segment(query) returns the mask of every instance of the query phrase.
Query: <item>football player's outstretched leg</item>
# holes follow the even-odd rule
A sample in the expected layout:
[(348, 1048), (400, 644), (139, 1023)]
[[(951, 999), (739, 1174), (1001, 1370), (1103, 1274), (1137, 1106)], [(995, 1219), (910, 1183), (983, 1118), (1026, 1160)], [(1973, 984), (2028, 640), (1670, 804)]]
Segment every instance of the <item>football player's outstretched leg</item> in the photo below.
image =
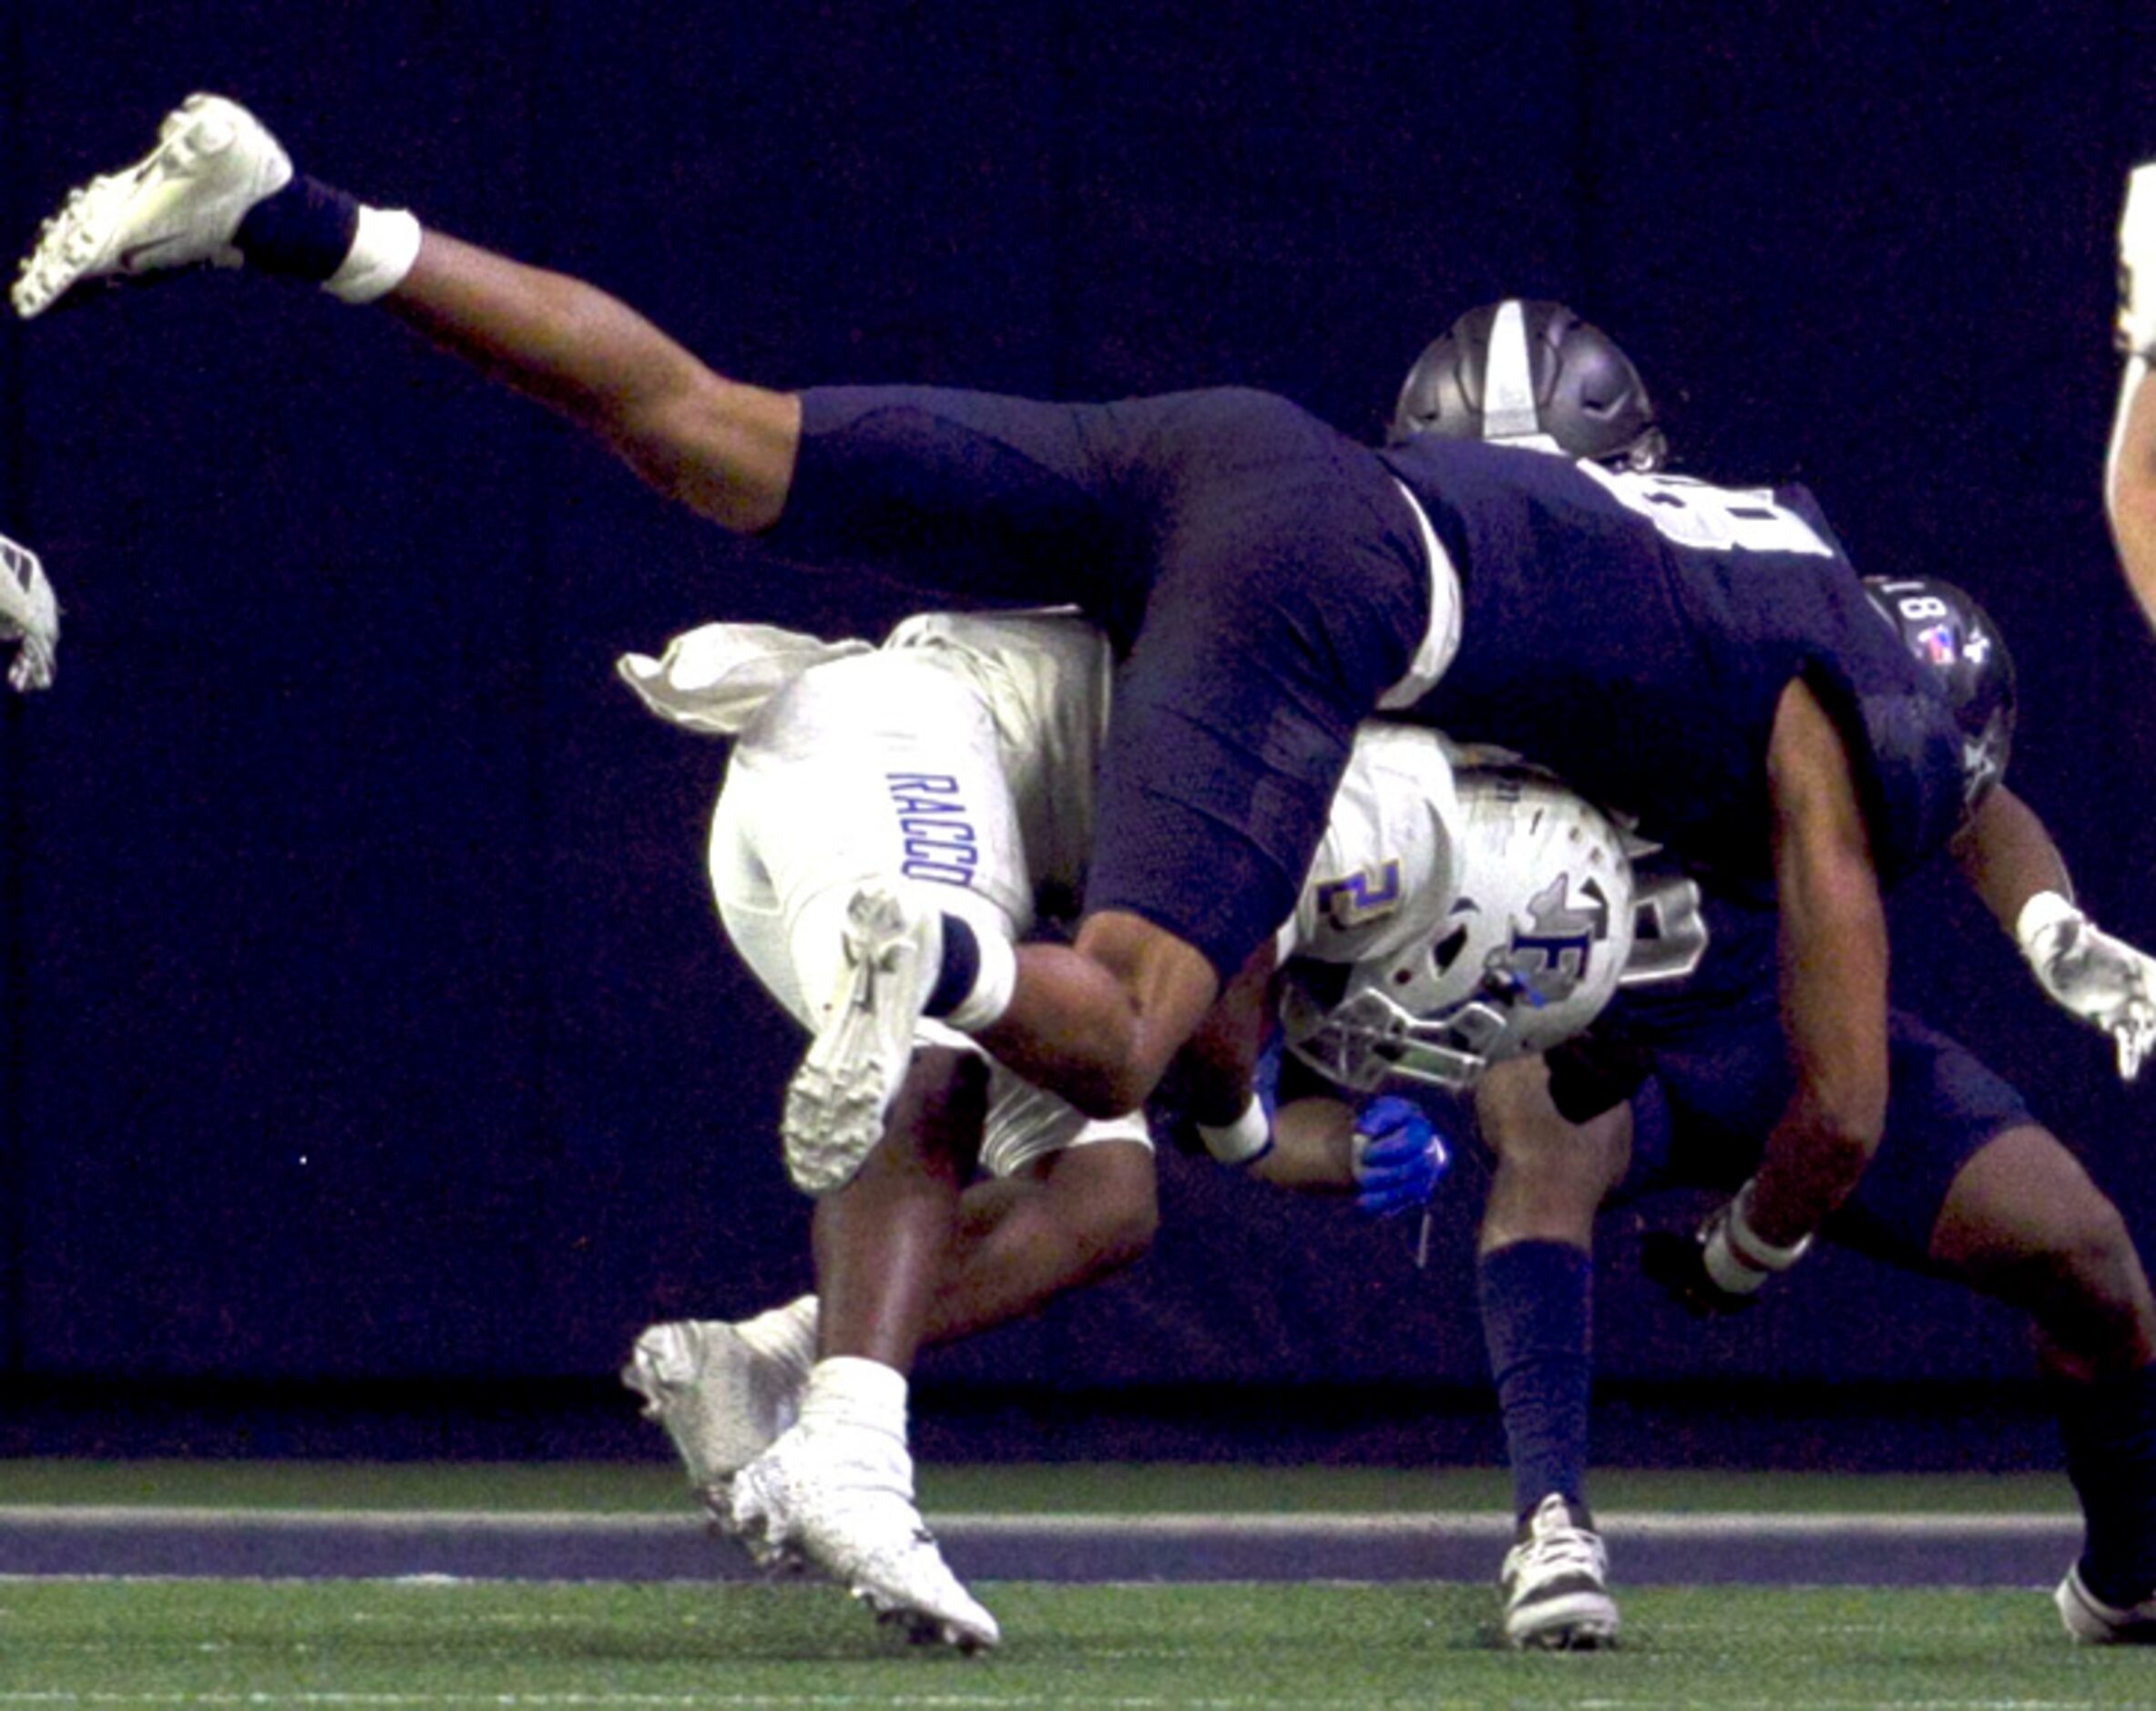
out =
[[(200, 265), (226, 265), (320, 286), (348, 302), (375, 302), (440, 347), (587, 428), (658, 491), (733, 532), (758, 534), (779, 526), (816, 538), (810, 559), (853, 562), (857, 487), (870, 507), (922, 473), (915, 461), (853, 438), (848, 389), (824, 389), (826, 456), (816, 499), (800, 497), (804, 397), (729, 380), (618, 299), (585, 282), (459, 241), (298, 172), (275, 137), (230, 100), (198, 95), (172, 113), (149, 157), (86, 185), (44, 229), (13, 290), (15, 308), (26, 318), (87, 297), (107, 282), (163, 280)], [(987, 947), (970, 967), (928, 918), (890, 921), (875, 898), (863, 898), (851, 948), (858, 971), (789, 1101), (788, 1132), (822, 1154), (807, 1173), (835, 1186), (873, 1146), (905, 1066), (896, 1040), (921, 995), (959, 988), (951, 1011), (1006, 1064), (1099, 1118), (1139, 1107), (1231, 971), (1276, 922), (1313, 845), (1351, 726), (1415, 651), (1388, 633), (1360, 638), (1367, 682), (1340, 684), (1341, 712), (1312, 743), (1279, 745), (1297, 756), (1292, 815), (1254, 831), (1283, 850), (1221, 878), (1249, 839), (1173, 857), (1211, 880), (1151, 870), (1214, 821), (1207, 805), (1155, 806), (1178, 793), (1273, 800), (1228, 773), (1261, 764), (1242, 749), (1199, 763), (1151, 733), (1123, 732), (1103, 776), (1130, 775), (1109, 815), (1146, 824), (1103, 832), (1095, 866), (1098, 904), (1069, 946)], [(1041, 513), (1036, 500), (1050, 487), (1082, 510), (1088, 506), (1063, 468), (1077, 435), (1067, 406), (997, 398), (945, 410), (920, 389), (901, 389), (905, 405), (960, 449), (991, 435), (1018, 425), (1035, 458), (1015, 462), (1020, 490), (986, 497), (942, 466), (928, 472), (931, 507), (962, 528), (985, 502), (1035, 517), (1035, 532), (978, 565), (940, 552), (889, 569), (903, 579), (973, 600), (987, 587), (1044, 605), (1117, 599), (1083, 518)], [(1255, 701), (1250, 717), (1279, 717), (1267, 680), (1242, 658), (1257, 629), (1209, 608), (1196, 640), (1224, 658), (1177, 647), (1155, 648), (1160, 708), (1186, 709), (1182, 681)], [(1382, 569), (1402, 582), (1407, 607), (1427, 603), (1428, 569), (1395, 554), (1388, 537)], [(1309, 566), (1237, 556), (1269, 575), (1320, 601)], [(1290, 435), (1330, 435), (1282, 404), (1268, 418)], [(1180, 769), (1174, 790), (1151, 789), (1142, 776), (1172, 755)], [(1241, 702), (1229, 718), (1177, 711), (1201, 731), (1241, 724)], [(1192, 588), (1214, 587), (1211, 562), (1187, 567)], [(1335, 616), (1367, 610), (1360, 598), (1323, 603)], [(1247, 605), (1272, 611), (1272, 590), (1252, 587)], [(1385, 503), (1405, 503), (1373, 466)], [(1449, 633), (1432, 613), (1415, 620), (1433, 634)]]

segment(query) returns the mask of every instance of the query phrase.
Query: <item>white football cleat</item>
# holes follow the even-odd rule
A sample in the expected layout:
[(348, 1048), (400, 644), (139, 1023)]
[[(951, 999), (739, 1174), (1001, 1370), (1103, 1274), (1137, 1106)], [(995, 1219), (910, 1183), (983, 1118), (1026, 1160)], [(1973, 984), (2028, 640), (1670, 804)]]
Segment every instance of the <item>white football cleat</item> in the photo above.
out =
[(1607, 1552), (1599, 1536), (1561, 1496), (1552, 1492), (1535, 1510), (1503, 1562), (1499, 1583), (1505, 1597), (1505, 1636), (1516, 1649), (1597, 1650), (1615, 1644), (1620, 1624), (1617, 1608), (1607, 1589)]
[(684, 1463), (696, 1496), (721, 1532), (732, 1529), (731, 1483), (738, 1471), (763, 1452), (797, 1417), (801, 1382), (782, 1362), (755, 1350), (731, 1323), (714, 1321), (681, 1321), (651, 1326), (638, 1337), (620, 1376), (623, 1383), (644, 1399), (644, 1414), (663, 1427)]
[(804, 1193), (820, 1197), (850, 1182), (882, 1135), (885, 1115), (911, 1064), (915, 1025), (941, 968), (943, 937), (941, 913), (879, 885), (858, 891), (850, 903), (844, 936), (845, 969), (841, 989), (788, 1087), (781, 1125), (790, 1178)]
[(2092, 1593), (2082, 1578), (2078, 1564), (2071, 1568), (2054, 1593), (2054, 1601), (2068, 1634), (2079, 1644), (2156, 1644), (2156, 1594), (2123, 1610), (2106, 1603)]
[(879, 1431), (795, 1426), (736, 1476), (733, 1484), (734, 1530), (759, 1562), (774, 1570), (809, 1564), (844, 1586), (884, 1624), (901, 1627), (914, 1643), (946, 1644), (969, 1654), (998, 1644), (999, 1624), (952, 1573), (914, 1502), (911, 1460), (902, 1443)]
[(197, 93), (164, 119), (156, 148), (136, 165), (96, 179), (72, 192), (60, 211), (46, 221), (11, 292), (15, 312), (26, 320), (43, 312), (81, 281), (202, 265), (238, 267), (242, 260), (232, 241), (246, 214), (255, 204), (289, 183), (294, 169), (283, 148), (247, 110), (224, 97)]

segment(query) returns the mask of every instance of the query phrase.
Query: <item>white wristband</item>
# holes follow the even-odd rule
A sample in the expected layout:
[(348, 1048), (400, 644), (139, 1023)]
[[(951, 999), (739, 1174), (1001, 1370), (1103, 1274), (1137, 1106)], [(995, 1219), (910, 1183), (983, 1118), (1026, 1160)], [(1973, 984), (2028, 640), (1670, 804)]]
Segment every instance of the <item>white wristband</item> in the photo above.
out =
[(2027, 900), (2018, 917), (2015, 930), (2017, 941), (2026, 959), (2035, 962), (2053, 930), (2062, 925), (2085, 919), (2080, 910), (2067, 897), (2056, 892), (2047, 890), (2036, 893)]
[(1260, 1099), (1254, 1092), (1245, 1109), (1231, 1124), (1223, 1126), (1197, 1123), (1197, 1131), (1210, 1155), (1222, 1164), (1238, 1166), (1249, 1164), (1263, 1155), (1272, 1145), (1272, 1123)]

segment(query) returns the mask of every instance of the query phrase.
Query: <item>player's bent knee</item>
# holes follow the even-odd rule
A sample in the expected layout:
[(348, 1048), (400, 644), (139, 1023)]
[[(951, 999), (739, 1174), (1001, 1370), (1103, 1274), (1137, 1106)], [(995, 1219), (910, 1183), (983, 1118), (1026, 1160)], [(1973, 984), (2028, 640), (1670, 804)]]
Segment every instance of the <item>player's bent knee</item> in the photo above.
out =
[(2109, 1199), (2099, 1196), (2094, 1204), (2080, 1206), (2063, 1226), (2048, 1257), (2059, 1283), (2112, 1319), (2130, 1316), (2147, 1296), (2147, 1286), (2133, 1243), (2121, 1214)]
[(1150, 1251), (1160, 1223), (1155, 1172), (1150, 1149), (1136, 1143), (1105, 1143), (1070, 1149), (1058, 1156), (1048, 1176), (1047, 1204), (1074, 1252), (1081, 1255), (1090, 1278), (1129, 1267)]
[(1097, 1265), (1104, 1271), (1126, 1269), (1149, 1253), (1157, 1235), (1160, 1220), (1157, 1202), (1150, 1193), (1132, 1193), (1112, 1204), (1097, 1223), (1094, 1243)]

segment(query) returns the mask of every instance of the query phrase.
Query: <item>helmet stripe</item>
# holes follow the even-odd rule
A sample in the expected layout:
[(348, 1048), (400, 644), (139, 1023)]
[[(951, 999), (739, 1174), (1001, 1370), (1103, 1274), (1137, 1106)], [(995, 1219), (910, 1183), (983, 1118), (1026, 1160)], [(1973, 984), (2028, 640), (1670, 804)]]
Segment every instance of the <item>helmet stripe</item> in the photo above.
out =
[(1536, 397), (1532, 362), (1523, 303), (1509, 299), (1498, 305), (1491, 328), (1485, 374), (1483, 409), (1483, 437), (1488, 441), (1536, 435), (1541, 429)]

